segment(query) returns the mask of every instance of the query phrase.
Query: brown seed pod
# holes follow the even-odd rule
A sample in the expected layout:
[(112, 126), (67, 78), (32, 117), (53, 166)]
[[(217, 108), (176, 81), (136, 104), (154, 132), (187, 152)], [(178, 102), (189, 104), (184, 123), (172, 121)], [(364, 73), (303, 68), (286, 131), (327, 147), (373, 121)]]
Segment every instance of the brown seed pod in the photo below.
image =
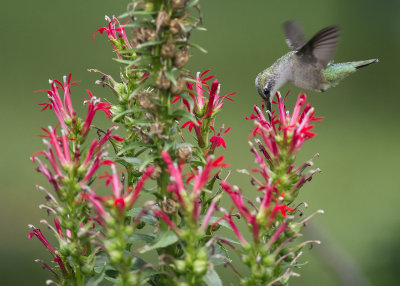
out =
[(187, 49), (185, 48), (183, 48), (176, 52), (174, 59), (174, 66), (178, 68), (183, 68), (187, 63), (189, 59), (189, 55)]
[(173, 84), (171, 88), (171, 92), (175, 95), (176, 95), (182, 92), (185, 86), (185, 80), (182, 78), (184, 77), (180, 77), (176, 80), (176, 84)]
[(152, 139), (146, 134), (141, 127), (140, 127), (135, 126), (131, 128), (136, 131), (136, 133), (138, 136), (142, 141), (142, 142), (147, 143), (151, 143), (152, 141)]
[(156, 104), (152, 101), (151, 100), (150, 98), (157, 98), (157, 94), (151, 91), (145, 90), (140, 92), (136, 95), (136, 99), (140, 107), (150, 110), (156, 110), (157, 108)]
[(179, 158), (184, 160), (187, 161), (191, 160), (192, 156), (192, 149), (191, 147), (187, 145), (182, 145), (184, 146), (179, 147), (177, 153), (177, 154)]
[(157, 88), (161, 90), (167, 90), (171, 85), (171, 83), (169, 79), (167, 78), (162, 70), (160, 70), (160, 71), (157, 78), (156, 83)]
[(168, 42), (164, 44), (161, 49), (161, 54), (163, 58), (173, 58), (175, 53), (175, 46), (173, 42)]
[(140, 44), (149, 41), (153, 41), (155, 40), (157, 35), (156, 31), (149, 27), (145, 26), (143, 27), (138, 27), (135, 31), (135, 37), (134, 42), (138, 44)]
[(158, 136), (162, 134), (164, 127), (164, 123), (160, 122), (155, 122), (150, 125), (150, 133)]
[(187, 1), (188, 0), (171, 0), (171, 6), (172, 10), (176, 10), (180, 9), (184, 7)]
[(183, 29), (181, 21), (179, 18), (175, 18), (171, 20), (169, 27), (171, 34), (176, 35), (180, 33)]
[(160, 203), (161, 207), (161, 208), (164, 212), (164, 213), (168, 215), (169, 214), (175, 213), (177, 209), (176, 206), (176, 202), (173, 200), (169, 198), (164, 198), (164, 200)]
[(156, 20), (156, 24), (157, 30), (161, 27), (165, 27), (169, 25), (170, 20), (170, 16), (169, 15), (166, 11), (160, 11), (157, 16)]
[(156, 165), (154, 165), (154, 169), (150, 177), (151, 179), (156, 180), (159, 178), (162, 172), (162, 170), (160, 166)]

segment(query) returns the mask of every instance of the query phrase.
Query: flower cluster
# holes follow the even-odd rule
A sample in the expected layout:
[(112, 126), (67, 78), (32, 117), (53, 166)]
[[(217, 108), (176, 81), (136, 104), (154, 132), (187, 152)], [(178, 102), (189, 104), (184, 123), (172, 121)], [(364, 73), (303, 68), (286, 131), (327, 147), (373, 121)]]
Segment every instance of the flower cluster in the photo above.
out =
[(212, 154), (216, 147), (222, 146), (226, 149), (226, 145), (222, 136), (230, 130), (230, 127), (224, 131), (224, 126), (222, 127), (220, 132), (216, 134), (214, 126), (214, 122), (215, 116), (222, 110), (224, 99), (232, 101), (230, 97), (236, 93), (236, 92), (223, 96), (220, 95), (220, 84), (217, 79), (213, 80), (210, 87), (210, 82), (214, 77), (214, 75), (206, 75), (210, 71), (208, 69), (202, 73), (198, 72), (195, 79), (192, 75), (188, 75), (196, 82), (187, 81), (186, 84), (190, 98), (186, 98), (182, 96), (176, 96), (172, 104), (180, 100), (182, 101), (188, 112), (192, 113), (195, 120), (190, 120), (184, 123), (181, 128), (188, 127), (191, 132), (193, 128), (194, 130), (200, 147), (206, 148), (208, 147), (208, 136), (211, 131), (215, 134), (209, 140), (211, 144), (209, 147), (208, 152)]
[[(223, 156), (213, 156), (218, 147), (226, 148), (226, 135), (232, 128), (224, 124), (216, 126), (216, 117), (233, 94), (221, 95), (221, 83), (207, 70), (194, 76), (189, 75), (186, 68), (191, 47), (201, 48), (189, 40), (191, 32), (200, 28), (202, 21), (198, 1), (178, 0), (134, 0), (125, 16), (130, 18), (125, 23), (116, 17), (106, 18), (108, 25), (97, 30), (94, 34), (106, 34), (121, 65), (119, 81), (95, 69), (102, 77), (95, 83), (110, 87), (115, 96), (115, 103), (109, 103), (97, 98), (88, 90), (89, 98), (83, 98), (88, 110), (82, 119), (73, 108), (71, 96), (71, 74), (62, 81), (50, 80), (51, 87), (47, 92), (49, 102), (38, 104), (54, 111), (61, 128), (41, 128), (47, 134), (41, 135), (47, 148), (34, 154), (31, 159), (38, 164), (37, 170), (45, 176), (53, 190), (37, 187), (46, 193), (46, 203), (40, 206), (54, 217), (54, 226), (42, 220), (54, 233), (60, 245), (50, 244), (39, 228), (34, 227), (28, 238), (37, 237), (53, 256), (53, 263), (37, 260), (55, 275), (55, 285), (74, 285), (99, 284), (104, 278), (117, 285), (223, 285), (216, 271), (216, 265), (230, 266), (238, 277), (240, 285), (285, 285), (291, 275), (296, 275), (293, 268), (306, 242), (295, 246), (293, 242), (310, 216), (299, 222), (295, 216), (301, 205), (293, 206), (299, 190), (319, 169), (305, 171), (312, 164), (311, 160), (296, 168), (295, 157), (304, 142), (314, 136), (312, 122), (319, 121), (304, 94), (300, 94), (292, 113), (285, 110), (284, 99), (277, 93), (277, 114), (272, 113), (271, 120), (265, 118), (264, 109), (254, 106), (255, 113), (246, 119), (254, 121), (255, 127), (252, 132), (250, 146), (257, 166), (249, 171), (239, 171), (250, 176), (257, 198), (255, 202), (244, 196), (250, 193), (228, 183), (229, 172)], [(250, 275), (242, 276), (229, 257), (230, 248), (239, 254)], [(103, 130), (93, 126), (94, 118), (101, 110), (113, 123)], [(229, 210), (221, 207), (223, 194), (234, 204)], [(148, 262), (143, 254), (151, 251), (159, 257)], [(194, 130), (197, 144), (187, 140), (188, 133)], [(111, 134), (119, 127), (123, 128), (124, 138)], [(250, 235), (245, 234), (237, 218), (247, 227)], [(221, 228), (229, 231), (236, 238), (226, 237)], [(91, 138), (93, 127), (97, 130), (98, 138)], [(133, 34), (128, 33), (127, 28), (133, 28)], [(181, 131), (188, 126), (189, 132)]]

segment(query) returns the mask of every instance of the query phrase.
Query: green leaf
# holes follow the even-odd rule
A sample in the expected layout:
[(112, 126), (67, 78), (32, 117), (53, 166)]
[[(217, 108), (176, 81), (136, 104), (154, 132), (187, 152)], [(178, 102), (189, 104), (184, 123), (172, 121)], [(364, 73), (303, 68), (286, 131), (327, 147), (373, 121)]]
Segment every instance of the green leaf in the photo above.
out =
[[(218, 224), (231, 230), (232, 229), (228, 222), (224, 221), (226, 220), (222, 220), (218, 222)], [(212, 216), (210, 219), (209, 223), (210, 225), (214, 223), (219, 219), (220, 219), (220, 218)], [(203, 219), (203, 215), (201, 218), (201, 222)]]
[(105, 266), (109, 264), (109, 260), (108, 255), (104, 252), (99, 252), (96, 256), (96, 258), (94, 268), (95, 273), (101, 274), (100, 273), (104, 272), (105, 268)]
[(149, 143), (139, 142), (130, 142), (130, 143), (126, 145), (122, 148), (121, 149), (117, 154), (119, 156), (126, 152), (136, 148), (139, 147), (152, 147), (153, 145)]
[(204, 53), (208, 53), (207, 50), (206, 50), (202, 47), (199, 45), (194, 43), (190, 43), (190, 47), (191, 45), (192, 47), (197, 49)]
[(100, 284), (100, 282), (104, 280), (105, 276), (105, 272), (103, 270), (102, 272), (98, 274), (93, 276), (88, 280), (85, 282), (85, 286), (96, 286)]
[(163, 43), (163, 41), (149, 41), (145, 42), (141, 44), (140, 43), (137, 47), (137, 49), (141, 49), (145, 47), (153, 46), (158, 45)]
[(154, 161), (157, 157), (153, 155), (150, 155), (146, 156), (143, 160), (143, 161), (139, 167), (139, 171), (144, 171), (145, 167), (149, 164), (153, 162), (154, 162)]
[(178, 96), (188, 101), (189, 102), (190, 110), (193, 110), (194, 108), (194, 101), (192, 97), (187, 93), (183, 93)]
[(150, 244), (145, 246), (140, 252), (140, 253), (144, 253), (153, 250), (166, 247), (175, 243), (179, 240), (177, 236), (174, 232), (170, 230), (166, 231), (162, 231), (160, 230), (157, 234), (156, 239)]
[(170, 115), (175, 118), (180, 117), (186, 118), (187, 119), (196, 123), (197, 121), (197, 120), (193, 114), (185, 110), (177, 109), (179, 110), (176, 110)]
[(139, 241), (150, 242), (154, 240), (156, 236), (154, 234), (150, 233), (146, 234), (141, 234), (137, 233), (135, 234), (134, 234), (127, 239), (127, 243), (133, 243)]
[(206, 274), (203, 279), (206, 285), (213, 286), (221, 286), (223, 285), (221, 280), (219, 276), (215, 270), (211, 268), (209, 268)]
[(198, 5), (199, 0), (193, 0), (189, 2), (188, 2), (185, 7), (187, 9), (192, 7), (196, 5), (197, 3)]
[(164, 73), (167, 78), (175, 85), (176, 85), (176, 79), (174, 73), (175, 72), (179, 70), (177, 68), (173, 68), (170, 70), (166, 70)]
[(223, 264), (227, 262), (227, 261), (231, 261), (228, 256), (226, 249), (224, 249), (221, 245), (217, 244), (213, 245), (215, 246), (209, 247), (208, 251), (209, 261), (215, 266)]
[(135, 107), (133, 108), (132, 108), (128, 110), (122, 112), (117, 115), (111, 119), (113, 120), (111, 121), (115, 121), (117, 120), (123, 116), (127, 114), (129, 114), (139, 112), (144, 112), (147, 110), (140, 108)]
[(125, 166), (126, 168), (126, 164), (133, 165), (139, 165), (141, 164), (141, 160), (139, 158), (133, 157), (108, 157), (108, 159), (112, 160), (121, 164)]
[[(141, 222), (143, 222), (150, 225), (155, 225), (157, 221), (153, 214), (149, 213), (141, 215), (141, 216), (139, 220)], [(136, 218), (142, 210), (142, 208), (134, 208), (130, 210), (127, 213), (128, 216)]]

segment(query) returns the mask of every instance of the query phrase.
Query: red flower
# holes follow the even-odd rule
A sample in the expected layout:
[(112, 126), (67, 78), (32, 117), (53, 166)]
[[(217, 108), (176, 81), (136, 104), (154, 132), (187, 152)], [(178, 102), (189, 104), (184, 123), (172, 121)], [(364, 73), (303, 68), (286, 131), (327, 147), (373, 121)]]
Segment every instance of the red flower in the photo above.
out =
[[(171, 175), (171, 181), (168, 187), (168, 191), (175, 193), (179, 204), (185, 211), (192, 210), (192, 217), (196, 220), (200, 219), (201, 204), (199, 204), (199, 199), (202, 191), (209, 180), (216, 175), (212, 174), (213, 170), (223, 168), (229, 166), (223, 162), (223, 155), (214, 160), (209, 156), (206, 160), (204, 167), (193, 172), (185, 184), (183, 180), (183, 175), (181, 174), (183, 167), (174, 163), (167, 151), (163, 150), (161, 154), (168, 167), (168, 171)], [(188, 185), (193, 180), (192, 192), (188, 192)]]
[[(71, 123), (73, 119), (76, 115), (76, 113), (72, 106), (70, 86), (77, 84), (77, 81), (71, 83), (71, 72), (68, 77), (64, 76), (63, 84), (57, 80), (50, 80), (51, 88), (50, 90), (47, 90), (46, 89), (50, 103), (38, 103), (39, 105), (43, 105), (44, 107), (42, 111), (48, 108), (53, 109), (63, 129), (68, 133), (69, 129), (66, 123)], [(59, 89), (63, 90), (64, 94), (62, 99), (59, 93)]]
[(226, 133), (230, 131), (231, 127), (228, 127), (224, 132), (224, 126), (223, 124), (221, 128), (219, 133), (218, 131), (218, 134), (216, 134), (215, 129), (210, 124), (210, 128), (214, 133), (214, 137), (213, 135), (210, 139), (211, 144), (210, 149), (210, 153), (212, 153), (215, 151), (216, 147), (223, 146), (226, 150), (226, 145), (224, 139), (222, 138)]
[(92, 38), (93, 39), (98, 31), (102, 35), (105, 31), (113, 47), (114, 51), (116, 51), (119, 58), (120, 57), (121, 59), (121, 57), (118, 50), (116, 46), (116, 44), (120, 44), (122, 49), (130, 49), (132, 48), (127, 38), (125, 31), (125, 27), (130, 21), (130, 20), (125, 23), (125, 24), (121, 22), (114, 16), (113, 16), (112, 20), (107, 16), (106, 16), (105, 20), (109, 22), (109, 23), (107, 27), (103, 27), (98, 29), (94, 34)]
[(97, 111), (101, 110), (102, 111), (106, 114), (109, 119), (111, 116), (111, 109), (110, 111), (111, 106), (110, 104), (105, 102), (101, 102), (98, 98), (94, 97), (88, 89), (87, 92), (90, 96), (89, 100), (85, 98), (85, 104), (88, 104), (88, 109), (85, 121), (81, 130), (82, 137), (86, 137), (87, 133), (89, 130), (94, 117)]

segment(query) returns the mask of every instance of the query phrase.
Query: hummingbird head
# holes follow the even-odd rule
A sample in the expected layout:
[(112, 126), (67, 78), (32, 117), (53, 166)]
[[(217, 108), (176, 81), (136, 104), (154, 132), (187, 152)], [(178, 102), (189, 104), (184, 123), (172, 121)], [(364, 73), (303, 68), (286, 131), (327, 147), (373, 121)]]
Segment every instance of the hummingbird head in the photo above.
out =
[(260, 96), (265, 100), (266, 100), (270, 101), (276, 90), (276, 76), (267, 69), (259, 74), (256, 79), (255, 84), (256, 82), (256, 88)]

